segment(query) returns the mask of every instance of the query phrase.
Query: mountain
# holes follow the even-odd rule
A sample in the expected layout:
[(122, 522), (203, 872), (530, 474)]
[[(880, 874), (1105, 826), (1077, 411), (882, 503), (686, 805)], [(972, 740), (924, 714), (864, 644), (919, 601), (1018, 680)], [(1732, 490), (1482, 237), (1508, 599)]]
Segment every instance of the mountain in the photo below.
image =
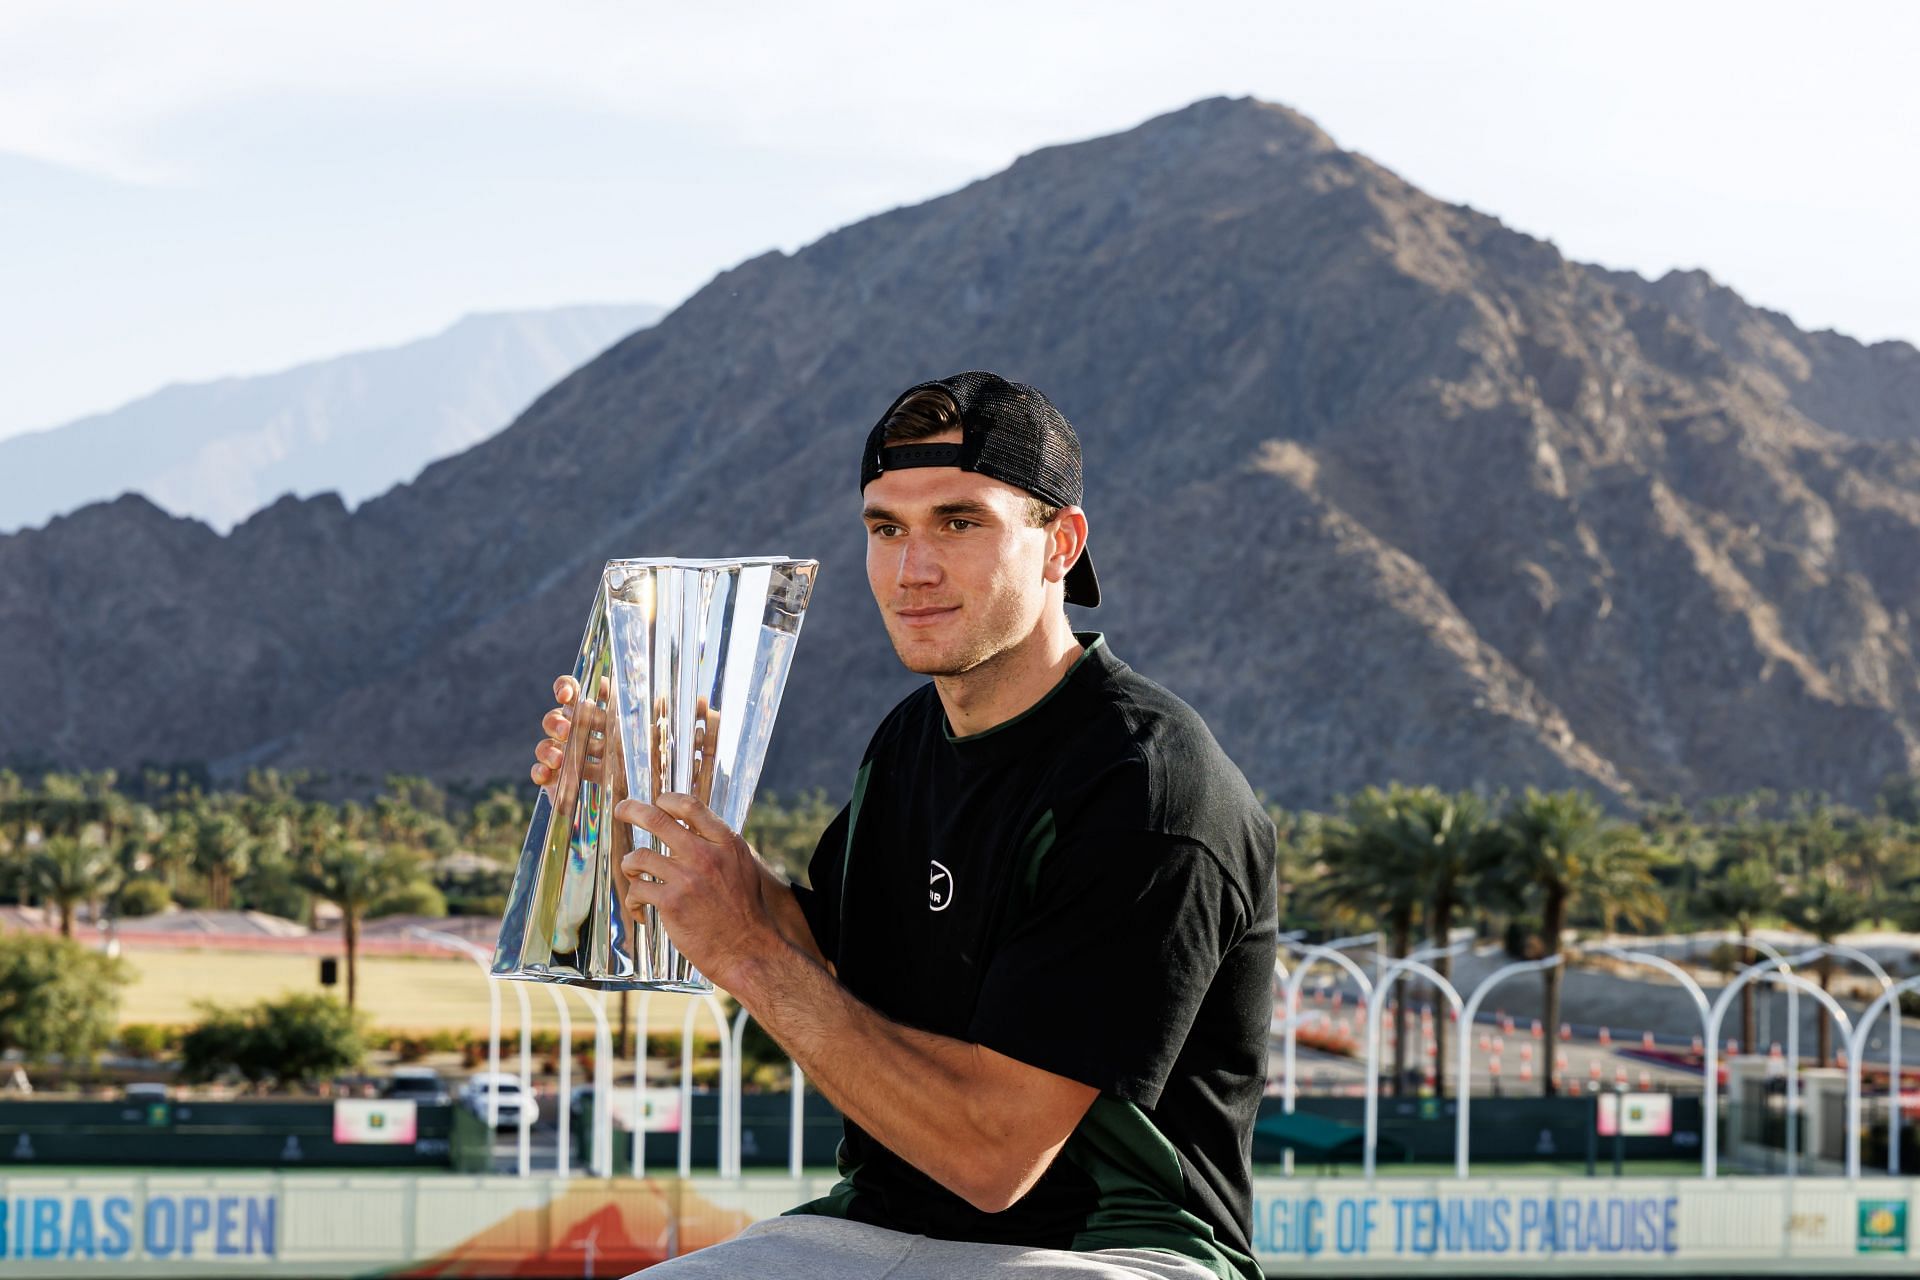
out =
[(781, 552), (819, 556), (823, 566), (764, 779), (771, 788), (844, 787), (873, 724), (915, 682), (893, 660), (864, 585), (855, 462), (863, 434), (900, 387), (960, 369), (988, 367), (1043, 387), (1081, 431), (1105, 604), (1086, 616), (1123, 658), (1193, 702), (1256, 785), (1279, 802), (1318, 805), (1370, 781), (1591, 787), (1619, 805), (1767, 786), (1863, 799), (1884, 776), (1920, 763), (1920, 446), (1910, 434), (1912, 347), (1803, 334), (1706, 282), (1649, 282), (1587, 267), (1481, 213), (1436, 201), (1280, 105), (1216, 98), (1109, 137), (1041, 150), (952, 194), (846, 226), (798, 252), (749, 259), (552, 388), (507, 429), (349, 514), (336, 497), (279, 501), (224, 536), (130, 496), (0, 541), (0, 757), (96, 766), (165, 759), (463, 777), (522, 776), (553, 674), (570, 665), (600, 562), (613, 555)]
[(0, 439), (0, 530), (16, 530), (104, 498), (137, 491), (173, 513), (197, 517), (224, 531), (283, 494), (338, 493), (355, 505), (416, 474), (431, 461), (457, 453), (505, 426), (543, 389), (620, 338), (658, 319), (659, 307), (606, 305), (468, 316), (436, 336), (392, 348), (355, 353), (270, 374), (172, 386), (111, 411), (51, 429)]

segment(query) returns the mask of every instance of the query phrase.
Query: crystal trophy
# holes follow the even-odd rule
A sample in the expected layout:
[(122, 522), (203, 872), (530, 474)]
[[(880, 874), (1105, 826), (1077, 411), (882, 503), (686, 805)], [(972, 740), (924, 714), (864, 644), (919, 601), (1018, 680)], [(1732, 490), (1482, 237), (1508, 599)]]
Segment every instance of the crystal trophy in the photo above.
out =
[(631, 847), (656, 844), (649, 832), (613, 822), (612, 807), (627, 795), (650, 801), (663, 791), (695, 795), (736, 832), (742, 828), (756, 787), (817, 569), (817, 561), (757, 556), (743, 559), (626, 559), (607, 561), (572, 674), (579, 688), (561, 770), (537, 798), (494, 953), (491, 973), (502, 978), (573, 983), (608, 990), (710, 991), (713, 986), (674, 949), (651, 906), (637, 917), (624, 904), (627, 877), (618, 864)]

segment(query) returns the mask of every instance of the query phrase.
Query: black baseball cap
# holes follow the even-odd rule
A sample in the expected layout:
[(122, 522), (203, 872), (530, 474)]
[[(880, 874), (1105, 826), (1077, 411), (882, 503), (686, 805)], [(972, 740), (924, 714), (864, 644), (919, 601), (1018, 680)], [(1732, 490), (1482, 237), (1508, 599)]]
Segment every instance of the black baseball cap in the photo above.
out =
[[(861, 461), (861, 490), (884, 471), (947, 465), (995, 478), (1025, 491), (1053, 507), (1083, 504), (1082, 452), (1074, 429), (1039, 389), (984, 371), (969, 371), (912, 386), (895, 398), (868, 434)], [(914, 394), (936, 388), (950, 393), (960, 414), (962, 439), (959, 443), (907, 443), (888, 446), (884, 444), (884, 425), (903, 401)], [(1088, 550), (1084, 548), (1064, 579), (1065, 601), (1085, 608), (1099, 605), (1099, 585)]]

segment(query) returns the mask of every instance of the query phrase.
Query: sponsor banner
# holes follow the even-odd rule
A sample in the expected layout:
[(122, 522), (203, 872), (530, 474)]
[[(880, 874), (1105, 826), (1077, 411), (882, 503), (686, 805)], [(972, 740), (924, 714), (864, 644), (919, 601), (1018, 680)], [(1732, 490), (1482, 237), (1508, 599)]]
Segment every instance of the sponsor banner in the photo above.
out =
[(1301, 1259), (1455, 1257), (1481, 1259), (1512, 1257), (1669, 1257), (1681, 1251), (1680, 1198), (1661, 1189), (1644, 1194), (1596, 1193), (1572, 1183), (1563, 1188), (1500, 1192), (1428, 1190), (1417, 1185), (1398, 1191), (1358, 1184), (1347, 1190), (1269, 1195), (1256, 1198), (1253, 1242), (1256, 1254), (1263, 1262), (1296, 1266)]
[(1433, 1272), (1541, 1274), (1540, 1267), (1616, 1275), (1630, 1270), (1705, 1275), (1858, 1273), (1862, 1254), (1886, 1254), (1890, 1263), (1907, 1252), (1907, 1226), (1920, 1186), (1914, 1179), (1876, 1180), (1878, 1196), (1858, 1197), (1846, 1183), (1832, 1179), (1566, 1179), (1378, 1180), (1256, 1180), (1252, 1232), (1255, 1254), (1269, 1274), (1395, 1275), (1412, 1265)]
[(678, 1132), (681, 1124), (680, 1090), (673, 1087), (649, 1087), (641, 1090), (636, 1101), (634, 1088), (629, 1085), (610, 1086), (608, 1104), (614, 1126), (619, 1129), (632, 1131), (636, 1104), (639, 1110), (641, 1132)]
[(333, 1103), (333, 1141), (337, 1144), (412, 1144), (416, 1137), (416, 1103), (409, 1100), (369, 1100), (341, 1099)]
[(121, 1191), (28, 1191), (9, 1180), (0, 1210), (0, 1274), (44, 1274), (22, 1264), (29, 1262), (87, 1263), (144, 1260), (183, 1263), (181, 1274), (191, 1274), (208, 1260), (231, 1259), (273, 1260), (277, 1255), (277, 1228), (281, 1207), (277, 1193), (173, 1191), (133, 1186)]
[(1667, 1137), (1672, 1135), (1672, 1094), (1650, 1093), (1603, 1093), (1598, 1096), (1597, 1131), (1601, 1137)]
[(1862, 1198), (1857, 1207), (1856, 1252), (1861, 1253), (1884, 1253), (1905, 1254), (1908, 1250), (1907, 1236), (1908, 1206), (1904, 1200), (1877, 1198)]
[[(0, 1275), (8, 1277), (205, 1276), (625, 1276), (672, 1255), (726, 1240), (749, 1225), (830, 1191), (833, 1178), (558, 1179), (438, 1174), (369, 1177), (358, 1174), (241, 1175), (180, 1171), (170, 1174), (0, 1178)], [(1856, 1186), (1836, 1179), (1480, 1179), (1257, 1179), (1253, 1201), (1253, 1245), (1264, 1270), (1272, 1276), (1541, 1275), (1913, 1275), (1907, 1228), (1920, 1197), (1920, 1180), (1880, 1178)]]

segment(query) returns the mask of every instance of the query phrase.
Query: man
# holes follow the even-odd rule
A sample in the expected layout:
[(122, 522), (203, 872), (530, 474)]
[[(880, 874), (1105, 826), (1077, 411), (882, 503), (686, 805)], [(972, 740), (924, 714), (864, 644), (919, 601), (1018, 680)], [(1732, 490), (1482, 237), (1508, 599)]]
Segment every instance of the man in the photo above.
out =
[[(624, 859), (630, 908), (654, 904), (677, 947), (779, 1040), (847, 1120), (834, 1193), (664, 1268), (669, 1275), (884, 1276), (1259, 1276), (1248, 1242), (1250, 1134), (1264, 1080), (1276, 927), (1273, 826), (1195, 712), (1118, 660), (1097, 634), (1073, 634), (1063, 604), (1097, 605), (1100, 591), (1086, 549), (1079, 441), (1040, 391), (975, 371), (908, 389), (871, 430), (861, 462), (869, 583), (898, 657), (931, 681), (888, 714), (866, 750), (850, 799), (818, 844), (807, 889), (787, 885), (708, 809), (685, 795), (622, 801), (614, 816), (653, 832), (670, 854), (635, 850)], [(532, 775), (545, 786), (561, 764), (569, 717), (555, 708)]]

